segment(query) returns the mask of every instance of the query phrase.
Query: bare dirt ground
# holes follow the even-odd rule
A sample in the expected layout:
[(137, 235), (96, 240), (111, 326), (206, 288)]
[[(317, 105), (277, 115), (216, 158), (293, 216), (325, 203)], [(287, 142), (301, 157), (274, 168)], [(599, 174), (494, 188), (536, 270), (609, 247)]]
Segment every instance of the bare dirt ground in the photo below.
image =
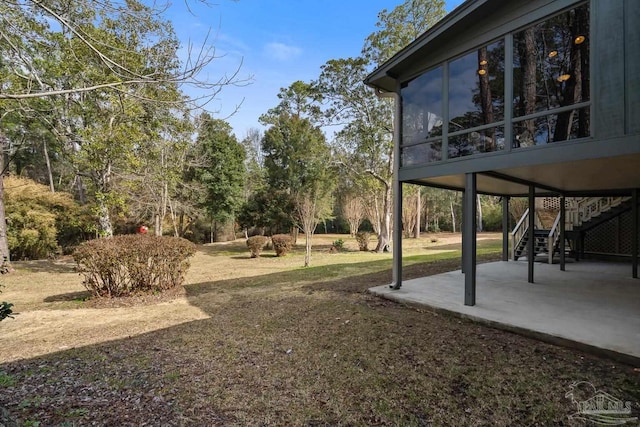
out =
[[(619, 399), (630, 402), (635, 416), (640, 409), (640, 372), (634, 367), (544, 343), (424, 309), (411, 308), (371, 296), (365, 290), (391, 281), (390, 254), (357, 253), (355, 243), (344, 236), (317, 237), (311, 268), (303, 269), (301, 252), (280, 259), (267, 252), (259, 259), (250, 259), (242, 242), (206, 245), (195, 255), (185, 288), (172, 294), (106, 302), (89, 300), (70, 260), (19, 263), (16, 272), (2, 279), (7, 286), (0, 297), (14, 303), (20, 315), (0, 323), (0, 425), (201, 425), (585, 425), (569, 418), (577, 408), (566, 394), (573, 381), (585, 381)], [(459, 236), (443, 234), (406, 242), (404, 276), (411, 279), (459, 268)], [(496, 235), (486, 234), (478, 244), (485, 262), (496, 258)], [(330, 255), (328, 248), (337, 237), (344, 238), (348, 252)]]

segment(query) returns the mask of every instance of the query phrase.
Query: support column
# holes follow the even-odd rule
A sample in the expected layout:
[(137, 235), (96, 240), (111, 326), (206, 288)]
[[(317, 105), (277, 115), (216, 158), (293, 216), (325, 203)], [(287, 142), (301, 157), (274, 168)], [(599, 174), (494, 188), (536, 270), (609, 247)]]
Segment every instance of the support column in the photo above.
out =
[(560, 237), (559, 235), (560, 241), (560, 245), (559, 249), (560, 253), (560, 270), (565, 272), (565, 243), (566, 239), (565, 232), (566, 217), (565, 198), (563, 195), (560, 199)]
[(464, 304), (468, 306), (474, 306), (476, 298), (476, 244), (477, 220), (475, 215), (477, 207), (476, 173), (466, 173), (465, 178), (463, 229), (462, 233), (463, 239), (463, 264), (465, 279), (465, 291)]
[(461, 226), (460, 225), (461, 238), (462, 253), (461, 260), (461, 274), (465, 272), (464, 256), (465, 246), (465, 220), (466, 216), (465, 212), (466, 198), (466, 192), (462, 190), (462, 203)]
[(529, 187), (528, 202), (529, 213), (528, 218), (528, 235), (527, 250), (528, 272), (528, 283), (534, 283), (534, 261), (535, 257), (534, 253), (535, 243), (535, 187), (530, 185)]
[(508, 261), (509, 257), (509, 197), (503, 195), (502, 200), (502, 232), (503, 230), (502, 239), (502, 261)]
[(402, 205), (403, 191), (402, 184), (395, 175), (393, 183), (394, 189), (393, 196), (393, 234), (392, 238), (393, 244), (393, 254), (392, 283), (390, 287), (396, 290), (402, 286)]
[(632, 191), (632, 258), (632, 278), (638, 278), (638, 262), (639, 250), (638, 243), (639, 235), (640, 221), (638, 217), (639, 213), (638, 205), (639, 199), (639, 192), (637, 188)]
[[(401, 102), (399, 94), (400, 90), (400, 83), (396, 82), (396, 92), (383, 94), (379, 96), (388, 97), (393, 97), (395, 106), (393, 128), (393, 141), (394, 145), (393, 152), (393, 179), (392, 183), (393, 197), (393, 234), (392, 238), (393, 248), (393, 252), (392, 283), (390, 287), (397, 290), (402, 286), (402, 189), (402, 183), (399, 179), (399, 171), (402, 160), (401, 141)], [(380, 90), (376, 90), (376, 94), (380, 94)]]

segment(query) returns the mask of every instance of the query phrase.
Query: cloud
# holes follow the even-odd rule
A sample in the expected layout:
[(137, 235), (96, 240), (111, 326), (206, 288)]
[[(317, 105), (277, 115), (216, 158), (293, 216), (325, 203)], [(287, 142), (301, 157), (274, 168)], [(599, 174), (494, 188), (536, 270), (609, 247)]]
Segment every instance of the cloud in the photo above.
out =
[(302, 53), (302, 49), (297, 47), (284, 44), (283, 43), (273, 42), (274, 43), (269, 43), (264, 46), (264, 52), (266, 56), (282, 61), (285, 61), (294, 58)]

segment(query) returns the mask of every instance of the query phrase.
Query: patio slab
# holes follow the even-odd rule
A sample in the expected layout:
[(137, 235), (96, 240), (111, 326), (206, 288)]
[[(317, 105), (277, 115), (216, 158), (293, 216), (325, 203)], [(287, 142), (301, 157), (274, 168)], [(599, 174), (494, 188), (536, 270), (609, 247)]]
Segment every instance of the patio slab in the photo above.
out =
[(527, 283), (527, 264), (524, 260), (481, 264), (477, 266), (476, 306), (464, 306), (464, 275), (460, 270), (427, 277), (404, 281), (400, 290), (392, 290), (388, 285), (371, 288), (371, 293), (397, 302), (427, 306), (437, 310), (442, 310), (498, 327), (527, 335), (558, 344), (571, 346), (609, 356), (640, 367), (640, 279), (631, 279), (631, 266), (627, 263), (617, 263), (584, 261), (567, 264), (564, 272), (560, 271), (559, 266), (535, 263), (535, 283)]

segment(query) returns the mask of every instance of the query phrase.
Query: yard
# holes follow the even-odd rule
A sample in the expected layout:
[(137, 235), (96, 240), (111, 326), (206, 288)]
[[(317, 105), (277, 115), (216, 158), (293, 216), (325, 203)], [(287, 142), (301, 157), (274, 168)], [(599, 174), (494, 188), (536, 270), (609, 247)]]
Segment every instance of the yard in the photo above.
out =
[[(16, 272), (2, 278), (5, 285), (0, 299), (13, 302), (20, 315), (0, 323), (0, 425), (19, 419), (20, 425), (428, 425), (567, 425), (577, 406), (565, 395), (574, 381), (585, 381), (623, 401), (631, 401), (634, 414), (640, 409), (640, 371), (636, 368), (430, 311), (400, 305), (366, 294), (366, 288), (391, 282), (391, 255), (358, 252), (355, 240), (341, 235), (316, 236), (311, 268), (302, 268), (303, 244), (291, 255), (278, 259), (268, 250), (259, 259), (250, 259), (244, 241), (206, 245), (194, 256), (185, 289), (171, 294), (111, 301), (89, 300), (71, 260), (15, 262)], [(405, 278), (425, 276), (459, 268), (460, 235), (440, 234), (405, 240)], [(487, 261), (499, 258), (500, 234), (479, 234), (479, 259)], [(329, 253), (330, 243), (344, 238), (346, 252)]]

